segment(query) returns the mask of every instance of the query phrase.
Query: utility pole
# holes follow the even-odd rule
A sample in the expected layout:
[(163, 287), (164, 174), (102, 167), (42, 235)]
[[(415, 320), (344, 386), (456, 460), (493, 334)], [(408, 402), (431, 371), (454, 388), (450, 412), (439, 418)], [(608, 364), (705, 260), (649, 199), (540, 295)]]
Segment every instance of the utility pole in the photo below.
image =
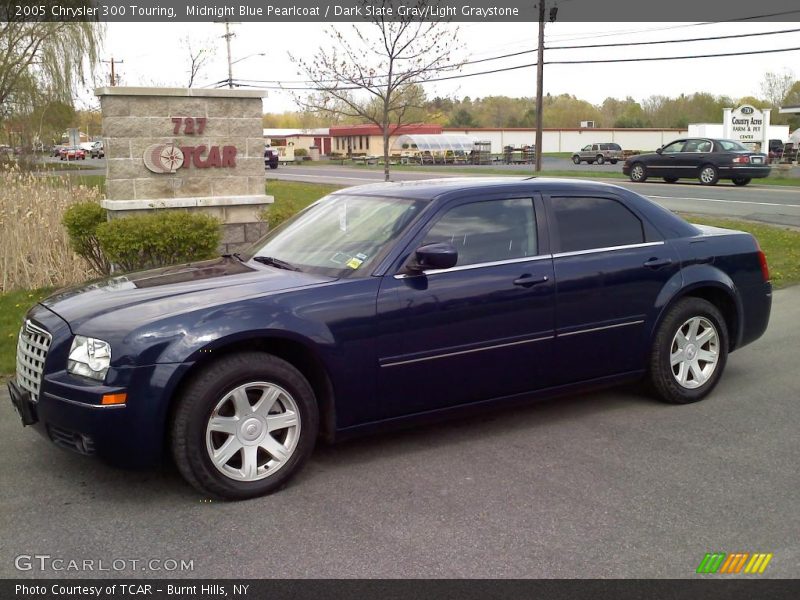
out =
[(539, 4), (539, 21), (538, 42), (537, 65), (537, 88), (536, 111), (535, 159), (535, 172), (538, 174), (541, 170), (543, 107), (543, 88), (544, 44), (545, 8), (545, 0), (538, 0)]
[(227, 18), (225, 21), (225, 35), (223, 36), (226, 40), (227, 50), (228, 72), (228, 86), (231, 90), (233, 87), (232, 67), (231, 46), (231, 39), (234, 34), (230, 30), (230, 24)]
[(116, 86), (118, 82), (115, 71), (115, 64), (123, 64), (124, 62), (123, 60), (115, 61), (112, 55), (110, 61), (100, 61), (106, 64), (110, 63), (111, 68), (110, 77), (110, 86)]

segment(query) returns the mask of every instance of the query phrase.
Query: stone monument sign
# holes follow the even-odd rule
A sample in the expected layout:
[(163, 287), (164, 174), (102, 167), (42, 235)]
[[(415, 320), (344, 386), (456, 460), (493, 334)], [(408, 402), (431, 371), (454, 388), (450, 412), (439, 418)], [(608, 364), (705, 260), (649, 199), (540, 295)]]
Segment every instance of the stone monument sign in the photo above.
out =
[(95, 91), (101, 102), (104, 149), (107, 162), (106, 199), (103, 204), (112, 219), (145, 210), (172, 209), (199, 210), (217, 217), (223, 224), (222, 252), (233, 252), (243, 249), (266, 232), (266, 223), (259, 219), (259, 214), (274, 198), (265, 194), (264, 144), (262, 125), (262, 91), (177, 88), (103, 87)]

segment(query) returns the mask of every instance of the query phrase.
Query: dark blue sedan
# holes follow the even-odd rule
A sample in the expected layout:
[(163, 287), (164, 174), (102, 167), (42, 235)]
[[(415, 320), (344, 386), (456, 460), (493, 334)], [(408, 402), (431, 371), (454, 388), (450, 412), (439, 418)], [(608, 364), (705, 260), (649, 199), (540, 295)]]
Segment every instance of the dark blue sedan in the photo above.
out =
[(709, 394), (721, 377), (728, 354), (763, 335), (769, 320), (772, 293), (766, 261), (753, 236), (735, 231), (692, 225), (638, 194), (611, 185), (571, 180), (470, 178), (366, 186), (339, 191), (320, 200), (266, 236), (246, 254), (116, 277), (58, 293), (29, 310), (18, 341), (16, 378), (10, 382), (11, 398), (26, 425), (34, 425), (56, 445), (124, 465), (152, 465), (169, 449), (184, 478), (205, 494), (233, 500), (274, 492), (302, 467), (319, 436), (331, 440), (392, 425), (425, 421), (459, 412), (646, 378), (659, 398), (672, 403), (693, 403)]

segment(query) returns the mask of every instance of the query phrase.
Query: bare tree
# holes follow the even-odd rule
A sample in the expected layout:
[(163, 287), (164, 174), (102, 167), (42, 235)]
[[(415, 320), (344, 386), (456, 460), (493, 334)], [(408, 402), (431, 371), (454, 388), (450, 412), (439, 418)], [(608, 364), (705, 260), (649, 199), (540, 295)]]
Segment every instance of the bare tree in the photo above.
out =
[[(362, 13), (375, 15), (345, 31), (333, 26), (326, 31), (333, 45), (321, 47), (310, 62), (290, 55), (291, 60), (298, 65), (301, 75), (307, 78), (316, 92), (303, 97), (295, 95), (296, 101), (306, 109), (325, 114), (354, 118), (373, 124), (380, 128), (383, 138), (384, 175), (387, 182), (390, 176), (389, 153), (389, 137), (412, 118), (413, 109), (421, 104), (425, 97), (419, 84), (443, 70), (459, 69), (461, 65), (452, 59), (458, 48), (458, 28), (442, 22), (420, 20), (412, 15), (415, 11), (403, 11), (404, 16), (399, 15), (396, 0), (361, 0)], [(427, 6), (435, 4), (437, 0), (416, 0), (402, 3), (417, 8), (416, 14), (423, 14)], [(391, 8), (396, 20), (387, 20), (378, 14), (386, 14)]]
[(194, 41), (188, 35), (181, 40), (188, 52), (189, 66), (189, 79), (186, 87), (192, 88), (199, 74), (202, 70), (214, 56), (215, 52), (213, 44), (209, 40), (199, 41)]
[(795, 81), (794, 75), (792, 71), (788, 69), (784, 69), (783, 73), (766, 72), (761, 83), (761, 90), (764, 97), (774, 109), (781, 106), (792, 87)]

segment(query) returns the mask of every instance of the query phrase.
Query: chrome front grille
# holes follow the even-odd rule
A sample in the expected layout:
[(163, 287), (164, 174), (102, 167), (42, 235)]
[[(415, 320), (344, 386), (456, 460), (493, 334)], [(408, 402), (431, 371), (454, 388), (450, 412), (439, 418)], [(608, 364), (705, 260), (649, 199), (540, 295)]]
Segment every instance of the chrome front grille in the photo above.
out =
[(26, 320), (19, 334), (16, 359), (16, 379), (19, 387), (29, 392), (33, 401), (38, 403), (42, 376), (46, 356), (52, 341), (52, 336), (44, 329), (33, 324), (30, 320)]

